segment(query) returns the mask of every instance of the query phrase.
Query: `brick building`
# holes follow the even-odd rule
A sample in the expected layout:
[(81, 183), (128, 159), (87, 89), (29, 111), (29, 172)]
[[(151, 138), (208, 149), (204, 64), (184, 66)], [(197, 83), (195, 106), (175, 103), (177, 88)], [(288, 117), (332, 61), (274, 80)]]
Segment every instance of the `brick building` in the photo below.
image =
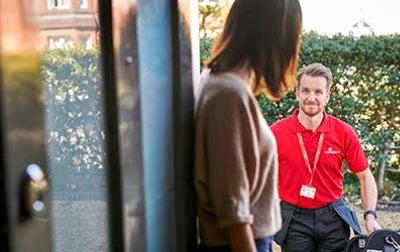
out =
[(99, 42), (99, 29), (98, 6), (98, 1), (94, 0), (41, 0), (38, 18), (39, 40), (40, 49), (44, 50), (60, 48), (64, 48), (82, 46), (87, 49), (95, 47)]
[(88, 49), (95, 47), (99, 44), (99, 31), (98, 0), (42, 0), (38, 1), (24, 0), (17, 0), (13, 1), (1, 1), (0, 16), (1, 48), (3, 53), (17, 53), (41, 50), (82, 46)]

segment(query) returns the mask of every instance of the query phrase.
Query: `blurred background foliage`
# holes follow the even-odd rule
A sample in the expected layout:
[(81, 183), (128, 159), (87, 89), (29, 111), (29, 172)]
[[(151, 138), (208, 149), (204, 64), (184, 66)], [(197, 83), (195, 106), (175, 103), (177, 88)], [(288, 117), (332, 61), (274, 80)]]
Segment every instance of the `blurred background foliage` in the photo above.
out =
[(5, 118), (3, 125), (6, 133), (4, 141), (8, 165), (19, 176), (23, 174), (27, 165), (33, 161), (45, 169), (46, 160), (45, 155), (42, 151), (45, 147), (45, 139), (43, 129), (43, 119), (44, 115), (43, 108), (43, 94), (41, 86), (40, 63), (40, 57), (36, 54), (27, 54), (21, 55), (7, 54), (2, 59), (2, 77), (4, 81), (2, 89), (4, 102), (2, 107)]
[[(331, 98), (326, 110), (331, 114), (351, 124), (357, 131), (377, 181), (380, 199), (400, 201), (400, 167), (399, 162), (400, 130), (400, 35), (364, 36), (358, 37), (339, 34), (333, 36), (321, 35), (311, 32), (302, 34), (299, 67), (315, 62), (320, 62), (331, 68), (334, 78)], [(270, 124), (293, 113), (294, 109), (299, 107), (292, 89), (279, 101), (270, 101), (263, 95), (257, 97), (265, 119)], [(348, 198), (358, 197), (359, 189), (358, 179), (344, 168), (346, 193)], [(200, 41), (201, 64), (209, 58), (212, 46), (217, 34), (210, 36), (201, 36)], [(207, 29), (205, 26), (199, 29)]]
[(103, 197), (106, 187), (104, 174), (105, 154), (105, 135), (103, 121), (104, 116), (103, 105), (103, 86), (101, 73), (100, 54), (100, 49), (73, 48), (69, 49), (58, 49), (43, 52), (41, 56), (41, 66), (42, 84), (44, 88), (44, 107), (46, 118), (46, 138), (50, 170), (49, 175), (53, 183), (52, 188), (52, 196), (53, 200), (66, 199), (71, 200)]
[[(331, 68), (334, 76), (331, 98), (327, 108), (327, 112), (353, 125), (359, 135), (379, 187), (379, 198), (387, 200), (400, 200), (400, 90), (400, 35), (370, 36), (357, 37), (341, 35), (327, 36), (314, 33), (303, 33), (301, 41), (300, 66), (319, 61)], [(98, 50), (77, 49), (54, 50), (43, 53), (40, 58), (41, 74), (36, 71), (39, 66), (26, 63), (31, 61), (11, 56), (7, 60), (4, 69), (8, 77), (6, 91), (6, 106), (13, 107), (19, 112), (8, 120), (11, 128), (18, 129), (11, 133), (16, 135), (27, 134), (25, 128), (42, 127), (40, 119), (43, 115), (30, 109), (30, 103), (45, 110), (48, 131), (45, 139), (50, 146), (52, 167), (65, 170), (74, 169), (79, 172), (102, 170), (104, 159), (104, 135), (103, 126), (98, 123), (103, 116), (102, 105), (102, 88)], [(201, 63), (208, 58), (216, 35), (220, 32), (223, 18), (230, 1), (199, 0), (200, 23), (200, 59)], [(272, 102), (260, 95), (258, 100), (265, 118), (269, 124), (289, 115), (297, 106), (293, 89), (279, 101)], [(359, 187), (356, 177), (345, 170), (346, 195), (350, 198), (358, 195)], [(33, 143), (45, 137), (36, 135), (29, 136)], [(20, 97), (14, 94), (25, 89), (26, 96)], [(16, 141), (21, 148), (29, 142)], [(29, 120), (13, 119), (18, 117), (30, 118)], [(39, 62), (39, 55), (28, 56), (38, 58), (34, 61)], [(31, 73), (33, 75), (21, 74), (21, 71)], [(44, 94), (40, 85), (45, 85)], [(66, 164), (75, 164), (71, 168)], [(32, 97), (30, 90), (35, 90)], [(214, 32), (201, 31), (209, 29)]]
[[(101, 123), (103, 118), (102, 103), (102, 88), (101, 75), (98, 50), (90, 50), (79, 48), (74, 49), (46, 51), (42, 56), (42, 66), (41, 71), (44, 84), (46, 106), (45, 107), (47, 119), (47, 141), (49, 146), (51, 162), (53, 169), (74, 169), (78, 171), (82, 171), (90, 169), (103, 169), (105, 157), (104, 142), (104, 128)], [(73, 167), (69, 167), (72, 163)]]

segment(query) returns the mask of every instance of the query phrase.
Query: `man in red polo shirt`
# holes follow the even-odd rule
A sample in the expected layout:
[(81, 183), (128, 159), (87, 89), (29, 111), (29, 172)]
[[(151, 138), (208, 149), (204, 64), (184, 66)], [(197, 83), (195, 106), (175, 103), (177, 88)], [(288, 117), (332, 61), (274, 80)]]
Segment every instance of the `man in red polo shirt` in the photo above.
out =
[(281, 246), (283, 252), (301, 251), (306, 252), (320, 251), (324, 252), (333, 251), (343, 251), (350, 236), (350, 226), (356, 234), (362, 233), (355, 214), (347, 205), (343, 197), (344, 192), (342, 166), (345, 160), (351, 173), (356, 174), (360, 182), (361, 196), (364, 211), (365, 227), (368, 233), (381, 228), (376, 220), (376, 211), (377, 191), (375, 181), (368, 166), (368, 162), (356, 133), (352, 126), (326, 113), (325, 107), (329, 100), (332, 75), (330, 69), (319, 63), (315, 63), (300, 69), (297, 78), (296, 96), (300, 106), (292, 115), (273, 124), (271, 128), (277, 140), (279, 161), (279, 190), (283, 223), (282, 228), (275, 237), (275, 241)]

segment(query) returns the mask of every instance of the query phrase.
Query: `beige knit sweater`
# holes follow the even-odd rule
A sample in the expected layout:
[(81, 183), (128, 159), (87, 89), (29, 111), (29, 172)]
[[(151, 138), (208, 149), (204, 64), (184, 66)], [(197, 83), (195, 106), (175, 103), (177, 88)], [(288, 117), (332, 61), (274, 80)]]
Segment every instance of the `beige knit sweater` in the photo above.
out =
[(203, 244), (209, 246), (215, 246), (227, 244), (222, 230), (232, 223), (251, 223), (255, 239), (273, 235), (281, 228), (281, 219), (277, 187), (277, 149), (275, 139), (260, 111), (258, 104), (248, 86), (243, 80), (231, 73), (212, 75), (207, 70), (202, 73), (199, 90), (196, 96), (195, 105), (196, 133), (195, 144), (195, 184), (197, 195), (197, 205), (200, 239)]

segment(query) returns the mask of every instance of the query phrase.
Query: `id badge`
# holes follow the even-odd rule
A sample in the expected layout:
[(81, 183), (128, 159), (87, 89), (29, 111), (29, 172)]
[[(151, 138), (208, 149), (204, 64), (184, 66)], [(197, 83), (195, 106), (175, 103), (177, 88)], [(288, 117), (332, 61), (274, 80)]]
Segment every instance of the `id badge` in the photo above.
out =
[(300, 192), (300, 196), (306, 197), (307, 198), (314, 199), (316, 191), (316, 188), (310, 185), (302, 185)]

